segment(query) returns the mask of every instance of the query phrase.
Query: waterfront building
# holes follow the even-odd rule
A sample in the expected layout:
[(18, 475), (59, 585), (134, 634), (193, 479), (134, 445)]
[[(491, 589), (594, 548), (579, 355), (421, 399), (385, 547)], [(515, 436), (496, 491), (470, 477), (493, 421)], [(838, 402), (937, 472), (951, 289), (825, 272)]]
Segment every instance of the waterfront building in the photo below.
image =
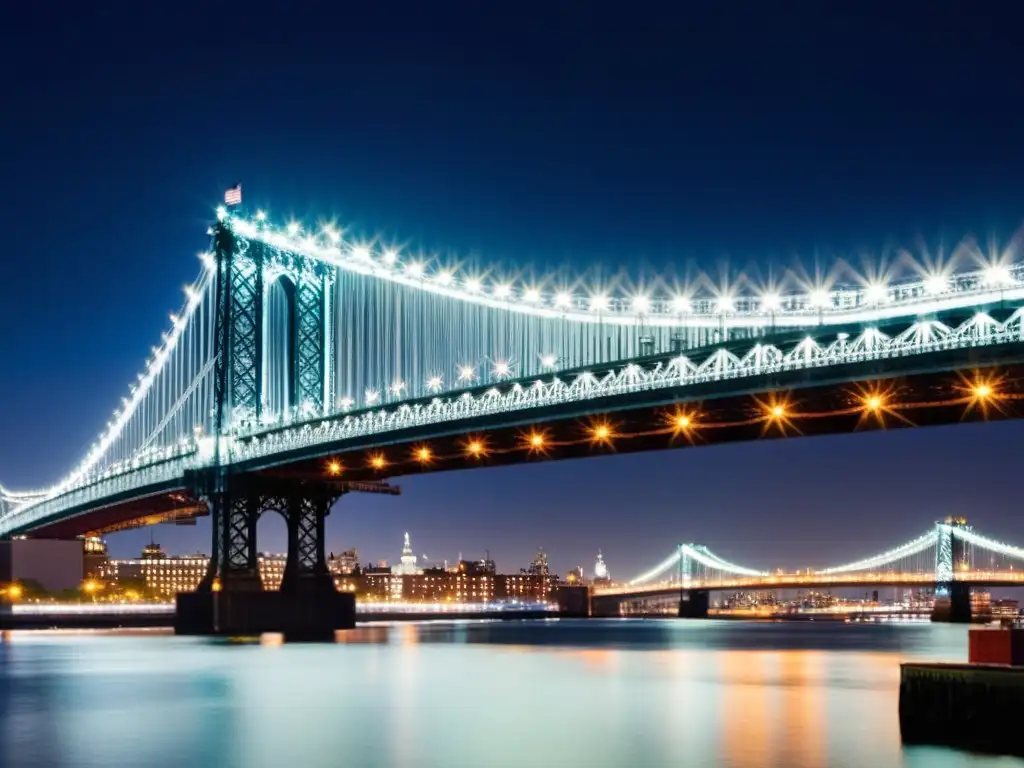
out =
[(353, 573), (359, 569), (358, 551), (354, 547), (340, 553), (336, 556), (332, 552), (328, 558), (328, 570), (336, 576), (341, 575), (348, 575)]
[(600, 584), (611, 582), (611, 578), (607, 567), (604, 561), (602, 552), (599, 549), (594, 569), (594, 582)]
[(107, 545), (103, 539), (97, 536), (84, 537), (83, 544), (83, 579), (88, 580), (102, 579), (102, 574), (109, 560)]
[(102, 570), (100, 576), (101, 580), (127, 588), (135, 587), (156, 597), (168, 599), (181, 592), (193, 592), (207, 571), (209, 560), (208, 555), (200, 554), (177, 557), (167, 557), (156, 544), (150, 544), (144, 549), (141, 557), (137, 559), (110, 559)]
[(496, 570), (495, 562), (489, 558), (485, 558), (480, 560), (460, 560), (452, 572), (470, 576), (496, 576)]
[(527, 602), (548, 600), (553, 593), (558, 578), (538, 573), (523, 573), (511, 575), (500, 575), (496, 577), (496, 600), (517, 600)]
[(998, 599), (991, 602), (991, 614), (994, 619), (1017, 619), (1020, 615), (1019, 601), (1012, 599)]
[(571, 585), (582, 585), (586, 583), (585, 581), (584, 570), (583, 566), (577, 566), (570, 569), (566, 574), (565, 583)]
[[(183, 556), (168, 556), (158, 544), (151, 542), (143, 550), (139, 559), (109, 559), (99, 570), (97, 578), (113, 585), (134, 586), (162, 599), (171, 599), (178, 593), (195, 591), (208, 569), (209, 556), (201, 553)], [(262, 553), (258, 556), (259, 572), (264, 588), (271, 591), (279, 589), (283, 576), (286, 559), (285, 555)]]
[(526, 571), (529, 574), (541, 576), (547, 578), (550, 574), (547, 552), (543, 548), (539, 548)]

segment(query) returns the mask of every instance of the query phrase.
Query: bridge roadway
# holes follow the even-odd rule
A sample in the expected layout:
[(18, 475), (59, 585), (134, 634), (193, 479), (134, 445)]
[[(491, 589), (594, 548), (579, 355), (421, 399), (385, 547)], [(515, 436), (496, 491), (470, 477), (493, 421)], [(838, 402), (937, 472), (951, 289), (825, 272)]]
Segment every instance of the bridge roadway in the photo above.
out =
[[(979, 349), (967, 348), (824, 368), (777, 372), (735, 381), (718, 381), (588, 399), (390, 430), (377, 434), (307, 445), (241, 461), (231, 470), (284, 478), (365, 481), (377, 481), (398, 476), (641, 451), (697, 447), (710, 444), (1015, 418), (1024, 417), (1024, 344), (1014, 343)], [(1, 535), (27, 534), (58, 538), (107, 532), (156, 516), (185, 518), (206, 513), (190, 475), (193, 467), (202, 467), (199, 454), (173, 457), (135, 470), (129, 483), (124, 476), (111, 476), (42, 503), (4, 526)], [(971, 381), (994, 381), (990, 402), (980, 403), (971, 393)], [(874, 391), (883, 405), (874, 409), (865, 404)]]

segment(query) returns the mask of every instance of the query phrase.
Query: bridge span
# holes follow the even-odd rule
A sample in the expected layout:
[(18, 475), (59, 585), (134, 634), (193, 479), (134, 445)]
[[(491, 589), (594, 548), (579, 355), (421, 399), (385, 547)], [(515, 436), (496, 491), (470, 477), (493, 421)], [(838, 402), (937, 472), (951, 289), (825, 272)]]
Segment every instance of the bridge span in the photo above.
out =
[(682, 544), (664, 561), (625, 584), (611, 584), (595, 589), (592, 600), (595, 612), (602, 615), (616, 615), (626, 602), (679, 596), (681, 616), (707, 616), (709, 593), (717, 591), (754, 591), (904, 587), (932, 588), (936, 590), (937, 612), (952, 621), (970, 621), (970, 590), (975, 587), (1024, 587), (1024, 549), (983, 536), (968, 525), (965, 519), (951, 517), (936, 523), (930, 531), (891, 550), (844, 565), (793, 572), (759, 570), (727, 561), (702, 545)]
[(77, 466), (50, 487), (20, 490), (0, 485), (0, 535), (72, 536), (206, 514), (212, 518), (211, 567), (200, 591), (208, 603), (216, 585), (223, 592), (217, 603), (257, 601), (256, 520), (267, 510), (284, 515), (288, 528), (289, 567), (284, 585), (297, 604), (331, 592), (323, 550), (324, 519), (343, 494), (356, 491), (395, 492), (388, 480), (402, 475), (591, 456), (600, 453), (697, 447), (717, 443), (1024, 417), (1024, 265), (1009, 248), (995, 256), (965, 247), (947, 270), (914, 269), (885, 283), (852, 273), (832, 284), (807, 286), (793, 279), (759, 291), (709, 290), (710, 281), (670, 290), (584, 288), (584, 281), (498, 279), (496, 271), (458, 266), (346, 237), (333, 224), (307, 230), (297, 221), (277, 228), (265, 214), (236, 205), (218, 209), (200, 272), (171, 323), (100, 435)]

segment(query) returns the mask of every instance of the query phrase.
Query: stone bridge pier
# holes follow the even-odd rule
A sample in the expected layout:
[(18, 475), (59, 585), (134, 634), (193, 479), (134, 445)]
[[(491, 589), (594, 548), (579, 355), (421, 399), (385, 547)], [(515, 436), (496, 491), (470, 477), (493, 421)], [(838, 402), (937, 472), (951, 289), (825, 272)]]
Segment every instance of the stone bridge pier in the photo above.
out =
[[(212, 553), (208, 571), (196, 592), (177, 595), (175, 629), (178, 634), (199, 635), (252, 636), (267, 632), (282, 632), (287, 640), (329, 640), (336, 630), (355, 627), (355, 595), (337, 592), (327, 566), (325, 551), (325, 521), (334, 504), (352, 488), (343, 481), (249, 475), (219, 477), (207, 475), (192, 479), (197, 493), (207, 501), (212, 521)], [(279, 513), (285, 518), (287, 529), (287, 558), (280, 591), (265, 591), (258, 568), (257, 522), (263, 513)], [(379, 483), (379, 492), (397, 493), (398, 489)]]

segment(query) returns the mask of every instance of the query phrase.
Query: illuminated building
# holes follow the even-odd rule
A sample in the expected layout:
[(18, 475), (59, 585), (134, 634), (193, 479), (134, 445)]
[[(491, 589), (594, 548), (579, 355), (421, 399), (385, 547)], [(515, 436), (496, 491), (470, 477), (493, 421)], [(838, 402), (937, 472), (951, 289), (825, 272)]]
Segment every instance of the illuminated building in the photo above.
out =
[(407, 531), (404, 536), (404, 543), (399, 565), (392, 568), (392, 573), (396, 575), (415, 575), (422, 574), (423, 570), (417, 566), (417, 558), (413, 552), (411, 546), (409, 533)]
[(547, 553), (540, 547), (530, 564), (527, 573), (542, 576), (546, 578), (550, 575)]
[(594, 579), (596, 583), (610, 582), (610, 575), (600, 550), (599, 549), (594, 569)]
[(124, 586), (138, 584), (156, 597), (171, 599), (177, 593), (194, 591), (206, 573), (209, 560), (208, 556), (200, 554), (181, 557), (167, 557), (157, 545), (151, 544), (146, 546), (140, 559), (124, 560), (110, 559), (102, 571), (100, 578), (105, 581)]
[(83, 544), (83, 579), (100, 579), (109, 560), (106, 542), (101, 537), (85, 537)]
[(450, 572), (471, 576), (496, 576), (496, 567), (494, 561), (486, 557), (485, 559), (473, 561), (469, 560), (460, 560), (455, 568)]
[(1000, 599), (991, 602), (991, 614), (994, 619), (1017, 619), (1020, 614), (1019, 601), (1011, 599)]
[(526, 573), (514, 575), (497, 575), (496, 591), (495, 598), (499, 600), (544, 601), (549, 599), (556, 584), (557, 577), (553, 578), (549, 575), (543, 575), (539, 573)]
[(991, 595), (988, 590), (980, 589), (975, 589), (971, 591), (970, 598), (971, 616), (982, 619), (992, 617), (992, 606)]
[(351, 574), (359, 569), (358, 551), (354, 548), (343, 551), (336, 556), (332, 552), (328, 558), (328, 569), (334, 576)]
[(150, 544), (149, 544), (144, 547), (141, 557), (144, 560), (160, 560), (168, 558), (162, 548), (151, 540)]
[(262, 583), (265, 590), (274, 591), (279, 590), (283, 578), (287, 556), (267, 553), (260, 553), (258, 557), (258, 568)]
[[(184, 556), (167, 556), (159, 545), (151, 542), (144, 549), (139, 559), (118, 560), (109, 559), (100, 570), (97, 578), (113, 584), (125, 585), (135, 583), (156, 597), (169, 599), (181, 592), (193, 592), (206, 574), (210, 558), (204, 554)], [(261, 553), (258, 558), (259, 572), (264, 588), (271, 591), (278, 590), (283, 578), (286, 556), (266, 553)]]
[(583, 566), (576, 566), (568, 571), (565, 578), (565, 583), (571, 585), (581, 585), (585, 583), (584, 571)]

